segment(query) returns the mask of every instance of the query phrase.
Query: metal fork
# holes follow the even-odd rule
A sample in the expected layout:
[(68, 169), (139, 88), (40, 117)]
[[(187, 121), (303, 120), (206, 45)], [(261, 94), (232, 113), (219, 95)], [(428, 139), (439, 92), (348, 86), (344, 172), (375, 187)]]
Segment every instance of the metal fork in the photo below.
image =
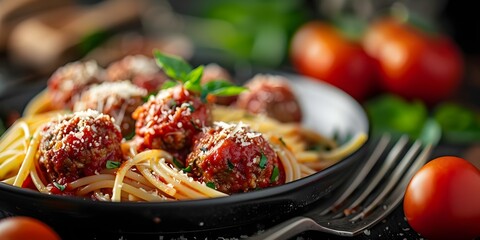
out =
[(254, 236), (248, 239), (262, 239), (266, 240), (281, 239), (288, 239), (304, 231), (313, 230), (343, 236), (355, 236), (382, 220), (401, 203), (408, 183), (413, 176), (426, 162), (433, 148), (432, 144), (423, 144), (418, 140), (410, 145), (408, 136), (402, 136), (393, 145), (390, 135), (383, 135), (368, 158), (351, 180), (346, 183), (326, 201), (301, 216), (290, 219)]

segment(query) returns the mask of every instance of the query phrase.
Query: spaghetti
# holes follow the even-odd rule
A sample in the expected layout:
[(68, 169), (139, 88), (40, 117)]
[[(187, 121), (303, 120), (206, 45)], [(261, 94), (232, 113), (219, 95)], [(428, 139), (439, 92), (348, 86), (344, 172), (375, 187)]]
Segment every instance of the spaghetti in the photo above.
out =
[[(112, 127), (116, 120), (94, 110), (73, 112), (57, 110), (51, 103), (52, 94), (48, 88), (31, 100), (24, 112), (23, 118), (16, 121), (0, 139), (0, 181), (19, 187), (30, 188), (46, 194), (71, 195), (103, 201), (169, 201), (223, 197), (233, 194), (281, 185), (315, 173), (350, 155), (367, 140), (366, 134), (361, 133), (350, 138), (348, 142), (340, 146), (333, 140), (302, 127), (299, 123), (283, 123), (264, 114), (253, 114), (243, 109), (203, 103), (181, 85), (161, 92), (134, 111), (132, 115), (135, 122), (136, 133), (133, 139), (118, 141), (115, 136), (122, 136), (118, 127)], [(78, 154), (82, 160), (75, 160), (73, 153)]]
[[(171, 154), (162, 150), (148, 150), (137, 154), (133, 141), (125, 141), (123, 147), (129, 159), (116, 170), (105, 170), (96, 175), (87, 176), (67, 184), (64, 191), (74, 192), (79, 196), (85, 196), (93, 195), (94, 199), (109, 201), (158, 201), (196, 199), (227, 196), (227, 194), (218, 191), (190, 177), (180, 169), (176, 168)], [(345, 157), (359, 147), (366, 140), (366, 136), (362, 134), (355, 136), (345, 145), (328, 151), (320, 151), (308, 150), (307, 142), (311, 140), (302, 135), (303, 130), (298, 124), (283, 124), (264, 116), (253, 116), (241, 110), (216, 106), (213, 111), (214, 119), (219, 121), (234, 122), (243, 122), (250, 125), (256, 130), (262, 133), (269, 138), (285, 170), (286, 182), (290, 182), (315, 173)], [(62, 112), (55, 112), (30, 116), (19, 120), (5, 133), (0, 142), (0, 177), (3, 182), (20, 187), (24, 186), (27, 175), (31, 178), (37, 190), (44, 193), (51, 193), (44, 180), (39, 177), (37, 152), (40, 139), (39, 133), (42, 125), (62, 114)], [(333, 147), (331, 141), (323, 142), (329, 147)], [(111, 195), (105, 193), (104, 189), (111, 189)]]

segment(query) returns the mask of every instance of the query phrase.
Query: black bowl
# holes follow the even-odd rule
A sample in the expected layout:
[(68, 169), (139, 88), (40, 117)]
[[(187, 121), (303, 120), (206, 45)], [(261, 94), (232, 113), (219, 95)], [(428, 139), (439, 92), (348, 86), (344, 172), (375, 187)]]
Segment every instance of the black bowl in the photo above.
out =
[[(282, 219), (299, 213), (313, 203), (324, 200), (329, 193), (347, 179), (349, 174), (358, 162), (362, 160), (366, 148), (366, 144), (353, 154), (324, 170), (312, 175), (284, 185), (253, 192), (239, 194), (221, 198), (172, 202), (150, 203), (128, 203), (100, 202), (76, 198), (42, 194), (31, 190), (23, 189), (0, 183), (0, 210), (17, 215), (33, 216), (46, 222), (56, 229), (60, 229), (64, 232), (81, 227), (84, 231), (101, 232), (134, 233), (164, 233), (206, 231), (223, 228), (229, 228), (249, 224)], [(334, 87), (295, 75), (281, 73), (291, 80), (291, 84), (303, 108), (304, 116), (304, 124), (316, 131), (331, 136), (335, 135), (344, 138), (357, 133), (369, 134), (369, 123), (363, 108), (351, 97)]]

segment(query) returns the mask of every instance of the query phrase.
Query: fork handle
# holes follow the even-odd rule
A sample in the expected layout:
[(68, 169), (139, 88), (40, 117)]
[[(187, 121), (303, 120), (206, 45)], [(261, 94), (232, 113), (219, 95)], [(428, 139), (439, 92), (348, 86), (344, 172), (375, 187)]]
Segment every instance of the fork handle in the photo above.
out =
[(306, 217), (298, 217), (294, 217), (271, 228), (270, 228), (264, 232), (260, 233), (247, 239), (254, 240), (275, 240), (288, 239), (300, 233), (310, 230), (317, 229), (318, 225), (311, 219)]

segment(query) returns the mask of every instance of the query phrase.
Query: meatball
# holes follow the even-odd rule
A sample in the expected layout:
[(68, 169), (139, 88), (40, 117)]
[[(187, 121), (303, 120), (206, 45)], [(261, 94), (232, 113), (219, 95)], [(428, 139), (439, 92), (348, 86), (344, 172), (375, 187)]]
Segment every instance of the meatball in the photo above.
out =
[(74, 103), (81, 92), (88, 86), (95, 83), (101, 82), (103, 71), (97, 64), (95, 61), (90, 61), (86, 62), (76, 62), (70, 63), (56, 70), (48, 80), (48, 89), (52, 97), (51, 102), (56, 109), (72, 109)]
[[(211, 63), (205, 66), (201, 81), (202, 84), (205, 84), (209, 82), (217, 80), (221, 80), (225, 81), (232, 82), (232, 78), (227, 70), (218, 65), (218, 64)], [(230, 105), (236, 101), (237, 97), (238, 96), (219, 96), (214, 98), (214, 103), (221, 105), (226, 105), (226, 106)]]
[(144, 103), (143, 98), (147, 95), (147, 91), (145, 89), (138, 87), (127, 81), (120, 82), (105, 82), (101, 84), (92, 86), (81, 94), (79, 101), (76, 102), (74, 106), (74, 111), (83, 111), (89, 109), (93, 109), (108, 115), (114, 118), (115, 122), (120, 128), (123, 136), (129, 138), (134, 135), (135, 127), (135, 121), (132, 117), (132, 113), (136, 110), (135, 109)]
[(155, 92), (159, 90), (164, 82), (167, 80), (167, 76), (163, 72), (156, 64), (154, 59), (147, 57), (143, 55), (136, 55), (132, 56), (127, 56), (120, 60), (109, 65), (106, 71), (108, 81), (113, 81), (130, 80), (136, 85), (145, 89), (149, 92)]
[(146, 149), (163, 149), (174, 152), (187, 149), (192, 143), (193, 136), (202, 131), (202, 127), (211, 125), (211, 113), (210, 106), (202, 102), (199, 97), (190, 92), (182, 85), (178, 85), (174, 87), (160, 91), (155, 97), (151, 97), (148, 102), (137, 108), (132, 117), (136, 120), (136, 140), (138, 144), (138, 150), (142, 151)]
[(246, 125), (241, 123), (235, 124), (229, 124), (221, 122), (215, 122), (213, 126), (199, 135), (198, 139), (195, 143), (192, 151), (188, 156), (186, 164), (191, 167), (191, 173), (195, 179), (204, 182), (208, 185), (214, 185), (215, 189), (228, 194), (246, 192), (278, 185), (285, 183), (285, 174), (283, 168), (277, 155), (270, 145), (261, 134), (253, 131)]
[(114, 123), (111, 117), (92, 110), (88, 110), (67, 115), (52, 121), (45, 126), (42, 130), (42, 137), (39, 147), (39, 163), (49, 181), (53, 183), (64, 184), (71, 182), (85, 176), (93, 175), (105, 168), (107, 160), (116, 161), (123, 161), (123, 156), (121, 148), (122, 137), (119, 128)]
[(215, 80), (221, 80), (232, 81), (232, 78), (227, 70), (219, 65), (214, 63), (211, 63), (205, 66), (201, 81), (203, 84)]
[(300, 122), (302, 117), (301, 109), (299, 104), (287, 81), (284, 77), (272, 75), (262, 75), (257, 75), (245, 85), (250, 90), (244, 92), (239, 95), (236, 103), (239, 108), (245, 109), (250, 112), (256, 114), (265, 114), (282, 122)]

